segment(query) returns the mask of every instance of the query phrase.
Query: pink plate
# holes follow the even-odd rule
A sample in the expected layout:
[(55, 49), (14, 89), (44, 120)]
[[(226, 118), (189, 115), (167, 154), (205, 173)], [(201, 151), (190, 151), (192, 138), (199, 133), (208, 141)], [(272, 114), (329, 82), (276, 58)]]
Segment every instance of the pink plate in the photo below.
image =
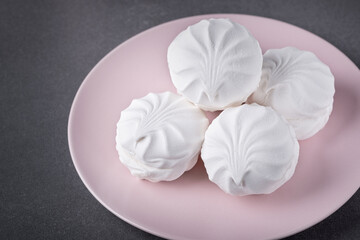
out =
[[(68, 131), (70, 151), (76, 168), (83, 182), (98, 201), (114, 214), (133, 225), (156, 235), (173, 239), (270, 239), (283, 237), (296, 233), (317, 223), (331, 214), (349, 199), (358, 190), (360, 183), (360, 150), (358, 146), (360, 139), (360, 71), (344, 54), (327, 42), (311, 33), (289, 24), (266, 18), (244, 15), (223, 14), (190, 17), (163, 24), (146, 31), (134, 37), (117, 47), (99, 62), (85, 79), (76, 96), (70, 114)], [(115, 147), (115, 129), (121, 111), (129, 105), (132, 99), (141, 97), (150, 92), (175, 91), (168, 72), (166, 55), (168, 45), (180, 31), (202, 19), (211, 18), (229, 18), (247, 27), (259, 41), (263, 50), (292, 46), (313, 52), (324, 62), (329, 65), (336, 79), (336, 92), (333, 112), (326, 127), (312, 138), (300, 142), (300, 158), (295, 174), (291, 180), (273, 194), (241, 197), (234, 197), (226, 194), (208, 180), (204, 167), (200, 160), (194, 168), (175, 181), (170, 182), (152, 183), (137, 179), (120, 163)]]

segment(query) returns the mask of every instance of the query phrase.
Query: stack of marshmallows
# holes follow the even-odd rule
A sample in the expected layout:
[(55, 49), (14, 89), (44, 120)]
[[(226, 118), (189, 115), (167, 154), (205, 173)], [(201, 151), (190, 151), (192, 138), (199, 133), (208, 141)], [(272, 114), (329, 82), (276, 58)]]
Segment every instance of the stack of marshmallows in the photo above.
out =
[[(298, 140), (306, 139), (317, 133), (326, 123), (332, 110), (334, 91), (334, 78), (328, 66), (321, 62), (313, 53), (290, 47), (279, 49), (270, 49), (263, 55), (258, 42), (245, 27), (228, 19), (210, 19), (201, 21), (189, 27), (178, 35), (169, 46), (167, 56), (171, 78), (180, 96), (170, 92), (158, 93), (151, 93), (140, 99), (133, 100), (129, 107), (122, 111), (117, 127), (116, 146), (121, 161), (134, 176), (154, 182), (174, 180), (193, 167), (197, 161), (200, 153), (210, 180), (216, 184), (225, 192), (234, 195), (269, 194), (276, 190), (292, 177), (298, 161), (299, 151)], [(209, 121), (202, 110), (209, 111), (224, 110), (209, 125)]]

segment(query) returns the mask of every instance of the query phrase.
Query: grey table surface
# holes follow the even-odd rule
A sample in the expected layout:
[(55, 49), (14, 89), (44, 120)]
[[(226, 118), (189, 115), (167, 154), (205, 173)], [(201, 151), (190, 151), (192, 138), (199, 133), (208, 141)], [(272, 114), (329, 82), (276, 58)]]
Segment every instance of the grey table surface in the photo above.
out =
[[(76, 172), (68, 149), (67, 134), (68, 116), (73, 99), (83, 79), (98, 61), (117, 45), (146, 29), (171, 20), (188, 16), (211, 13), (237, 13), (257, 15), (281, 20), (306, 29), (324, 38), (342, 51), (359, 67), (360, 63), (360, 1), (248, 1), (171, 1), (150, 0), (146, 1), (0, 1), (0, 179), (0, 239), (161, 239), (136, 228), (114, 216), (99, 203), (84, 186)], [(351, 199), (332, 215), (309, 229), (291, 236), (285, 239), (360, 239), (360, 194), (358, 190)]]

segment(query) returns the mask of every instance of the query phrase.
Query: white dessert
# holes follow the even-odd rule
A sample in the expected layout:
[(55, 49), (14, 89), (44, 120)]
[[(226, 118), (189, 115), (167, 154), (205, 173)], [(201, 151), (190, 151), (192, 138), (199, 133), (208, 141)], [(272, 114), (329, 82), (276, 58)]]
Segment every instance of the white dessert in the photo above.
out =
[(167, 57), (171, 78), (178, 92), (197, 105), (204, 110), (211, 111), (222, 110), (228, 107), (239, 105), (246, 101), (248, 97), (258, 86), (261, 74), (262, 58), (262, 53), (258, 41), (249, 33), (245, 27), (228, 19), (211, 19), (207, 20), (203, 20), (189, 27), (178, 35), (169, 46)]
[(169, 92), (157, 94), (151, 93), (140, 99), (133, 100), (129, 107), (121, 112), (121, 117), (117, 124), (116, 147), (118, 151), (121, 162), (130, 170), (131, 174), (139, 178), (148, 180), (153, 182), (174, 180), (193, 167), (197, 161), (204, 135), (209, 123), (203, 112), (197, 107), (182, 97)]
[(271, 108), (254, 104), (225, 109), (210, 125), (205, 135), (205, 138), (201, 152), (201, 156), (203, 160), (210, 180), (215, 183), (225, 192), (234, 195), (265, 194), (271, 193), (281, 186), (292, 177), (298, 161), (299, 149), (299, 145), (295, 135), (294, 129), (290, 126), (286, 120)]
[(264, 55), (261, 81), (259, 87), (249, 99), (248, 101), (271, 107), (286, 118), (294, 128), (298, 139), (301, 140), (311, 137), (321, 129), (327, 122), (333, 106), (333, 97), (335, 92), (334, 85), (334, 78), (328, 66), (321, 62), (313, 53), (296, 49), (292, 47), (287, 47), (280, 49), (270, 49)]

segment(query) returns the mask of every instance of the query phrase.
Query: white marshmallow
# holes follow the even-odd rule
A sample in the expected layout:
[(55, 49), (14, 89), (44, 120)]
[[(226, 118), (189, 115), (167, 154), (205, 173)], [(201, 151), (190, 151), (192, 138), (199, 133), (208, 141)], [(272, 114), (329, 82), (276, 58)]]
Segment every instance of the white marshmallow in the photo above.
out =
[(116, 147), (118, 151), (121, 162), (130, 170), (131, 174), (139, 178), (148, 180), (153, 182), (174, 180), (193, 167), (197, 161), (204, 135), (209, 123), (204, 113), (198, 108), (182, 97), (169, 92), (157, 94), (151, 93), (140, 99), (133, 100), (129, 107), (121, 112), (121, 117), (117, 124)]
[(281, 186), (292, 177), (298, 160), (299, 150), (299, 145), (293, 129), (282, 116), (269, 107), (265, 107), (255, 104), (249, 105), (245, 104), (241, 106), (224, 110), (210, 125), (205, 135), (205, 138), (201, 152), (201, 156), (203, 160), (210, 180), (215, 183), (225, 192), (234, 195), (265, 194), (271, 193)]
[(270, 49), (264, 55), (261, 81), (259, 87), (248, 100), (249, 103), (255, 102), (262, 105), (270, 106), (287, 119), (294, 128), (298, 139), (302, 140), (312, 136), (325, 126), (327, 122), (333, 106), (333, 97), (335, 92), (334, 83), (334, 78), (328, 66), (321, 62), (313, 53), (296, 49), (292, 47), (287, 47), (280, 49)]
[(178, 92), (197, 105), (204, 110), (211, 111), (222, 110), (228, 107), (242, 104), (258, 86), (260, 81), (262, 61), (262, 53), (258, 41), (249, 33), (245, 27), (228, 19), (210, 19), (208, 20), (203, 20), (189, 27), (178, 35), (169, 46), (167, 56), (170, 73), (173, 82)]

